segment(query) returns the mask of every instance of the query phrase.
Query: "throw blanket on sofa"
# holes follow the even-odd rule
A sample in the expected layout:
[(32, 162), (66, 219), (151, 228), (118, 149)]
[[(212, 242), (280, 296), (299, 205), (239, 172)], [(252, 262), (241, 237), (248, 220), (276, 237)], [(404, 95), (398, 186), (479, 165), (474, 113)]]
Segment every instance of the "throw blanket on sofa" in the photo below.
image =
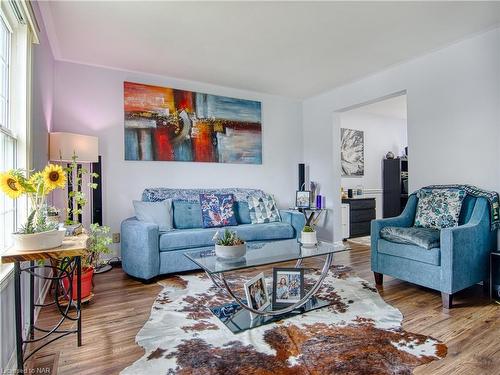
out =
[(500, 228), (500, 216), (499, 195), (497, 192), (484, 190), (472, 185), (452, 184), (447, 185), (433, 185), (427, 186), (421, 189), (457, 189), (464, 190), (468, 194), (477, 198), (481, 197), (487, 199), (489, 203), (490, 209), (491, 231), (496, 230)]

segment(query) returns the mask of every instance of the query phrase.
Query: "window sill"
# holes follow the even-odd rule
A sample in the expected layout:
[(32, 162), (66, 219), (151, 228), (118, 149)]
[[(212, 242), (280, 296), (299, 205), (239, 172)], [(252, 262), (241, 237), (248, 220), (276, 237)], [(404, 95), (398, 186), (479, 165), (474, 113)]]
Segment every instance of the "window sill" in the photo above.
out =
[(14, 271), (13, 273), (14, 267), (12, 263), (8, 264), (0, 264), (0, 292), (7, 286), (13, 277)]

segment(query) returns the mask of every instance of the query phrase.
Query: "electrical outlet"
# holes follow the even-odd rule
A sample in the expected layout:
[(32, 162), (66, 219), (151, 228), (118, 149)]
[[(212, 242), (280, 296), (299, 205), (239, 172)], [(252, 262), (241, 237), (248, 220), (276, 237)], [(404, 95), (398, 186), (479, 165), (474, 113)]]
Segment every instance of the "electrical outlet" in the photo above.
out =
[(120, 243), (120, 233), (113, 233), (112, 238), (112, 242), (115, 243)]

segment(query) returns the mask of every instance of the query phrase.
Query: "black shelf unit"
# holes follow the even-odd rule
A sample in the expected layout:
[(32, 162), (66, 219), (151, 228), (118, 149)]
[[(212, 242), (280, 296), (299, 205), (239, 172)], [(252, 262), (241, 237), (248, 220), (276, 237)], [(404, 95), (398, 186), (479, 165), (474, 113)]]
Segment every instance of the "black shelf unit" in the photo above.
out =
[(408, 159), (394, 158), (396, 159), (383, 159), (383, 217), (386, 218), (394, 217), (400, 215), (406, 205), (408, 198)]

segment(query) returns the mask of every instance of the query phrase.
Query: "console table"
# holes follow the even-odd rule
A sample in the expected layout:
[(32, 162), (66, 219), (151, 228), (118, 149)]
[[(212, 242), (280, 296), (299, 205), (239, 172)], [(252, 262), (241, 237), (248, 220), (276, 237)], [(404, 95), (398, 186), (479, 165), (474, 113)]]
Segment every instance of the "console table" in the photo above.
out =
[[(88, 236), (84, 235), (66, 237), (61, 246), (53, 249), (20, 251), (14, 248), (6, 251), (1, 257), (2, 263), (14, 263), (15, 320), (16, 334), (17, 370), (24, 373), (24, 365), (26, 361), (42, 348), (60, 338), (76, 333), (78, 347), (82, 344), (81, 288), (81, 257), (86, 252)], [(34, 325), (35, 307), (43, 308), (48, 306), (56, 306), (61, 317), (54, 327), (44, 328)], [(49, 280), (55, 283), (54, 301), (46, 303), (34, 303), (34, 283), (35, 277), (45, 280)], [(21, 283), (21, 272), (29, 273), (29, 319), (28, 338), (23, 338)], [(78, 322), (76, 329), (60, 329), (65, 319)], [(76, 297), (73, 288), (73, 278), (76, 273), (77, 280)], [(62, 280), (68, 278), (68, 286), (67, 290), (61, 286)], [(43, 270), (49, 270), (53, 273), (36, 273), (36, 269)], [(27, 266), (23, 267), (21, 262), (30, 262)], [(39, 342), (43, 342), (37, 347), (32, 347)], [(47, 264), (45, 260), (56, 260)], [(70, 302), (64, 304), (60, 298)], [(70, 311), (71, 307), (75, 308), (74, 312)], [(35, 331), (40, 334), (36, 338)], [(39, 264), (40, 260), (44, 262)]]

